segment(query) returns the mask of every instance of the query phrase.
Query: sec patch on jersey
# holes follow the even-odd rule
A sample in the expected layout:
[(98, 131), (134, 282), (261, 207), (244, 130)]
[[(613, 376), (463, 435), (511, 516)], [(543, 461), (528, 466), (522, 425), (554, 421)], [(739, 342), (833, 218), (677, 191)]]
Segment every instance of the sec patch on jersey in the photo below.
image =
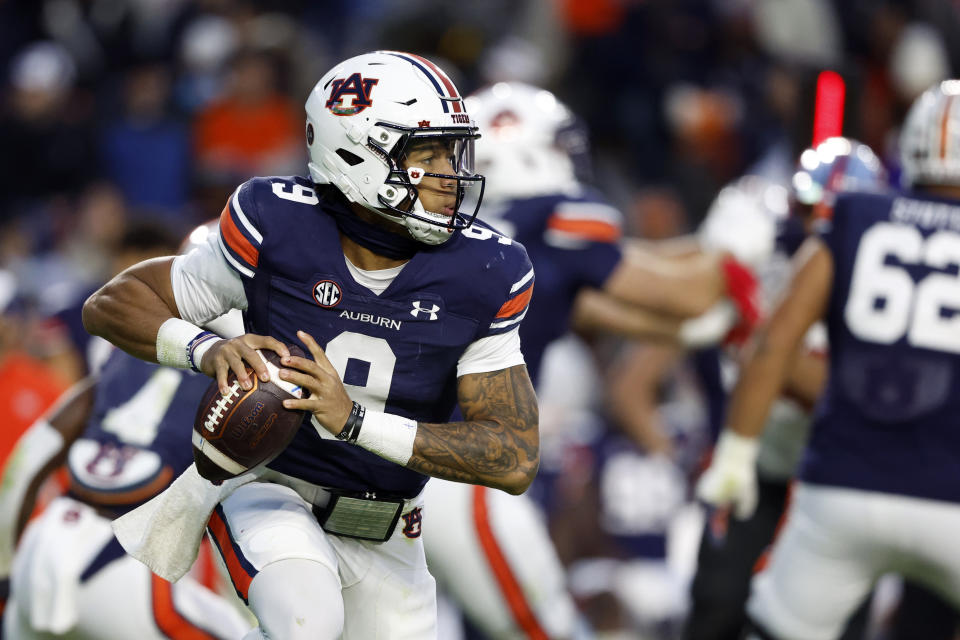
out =
[[(215, 483), (237, 476), (276, 457), (288, 446), (304, 419), (305, 411), (292, 411), (283, 407), (283, 400), (302, 395), (302, 389), (279, 378), (279, 356), (271, 350), (257, 351), (269, 369), (270, 381), (264, 382), (254, 375), (251, 368), (246, 368), (254, 386), (245, 392), (232, 372), (228, 375), (229, 393), (222, 396), (214, 379), (202, 399), (195, 419), (192, 437), (194, 461), (201, 476)], [(288, 345), (291, 355), (307, 357), (299, 347)]]

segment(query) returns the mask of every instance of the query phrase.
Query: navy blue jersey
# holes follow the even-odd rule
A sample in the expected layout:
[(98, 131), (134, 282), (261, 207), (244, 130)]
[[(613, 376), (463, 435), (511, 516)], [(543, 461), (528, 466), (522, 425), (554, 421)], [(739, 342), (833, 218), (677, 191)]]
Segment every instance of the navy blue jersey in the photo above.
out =
[(834, 259), (834, 280), (827, 316), (830, 350), (829, 381), (815, 413), (813, 431), (800, 476), (808, 482), (960, 502), (960, 429), (956, 426), (960, 408), (960, 314), (960, 206), (922, 196), (849, 194), (838, 197), (831, 226), (822, 236)]
[[(380, 296), (356, 282), (348, 270), (331, 208), (348, 206), (333, 188), (315, 188), (308, 179), (297, 177), (254, 178), (240, 186), (220, 216), (220, 237), (223, 253), (242, 278), (248, 303), (244, 321), (249, 332), (273, 336), (286, 343), (300, 344), (295, 332), (302, 329), (314, 337), (340, 375), (351, 398), (376, 411), (384, 411), (420, 421), (446, 423), (456, 402), (457, 363), (467, 347), (476, 340), (513, 330), (525, 315), (534, 283), (532, 266), (523, 247), (479, 222), (436, 247), (423, 246)], [(421, 490), (427, 478), (354, 445), (338, 441), (319, 425), (304, 424), (289, 447), (268, 466), (278, 471), (324, 486), (413, 497)]]
[(82, 500), (121, 511), (134, 507), (160, 492), (193, 461), (191, 439), (192, 426), (202, 396), (212, 381), (207, 376), (145, 362), (115, 348), (102, 367), (96, 388), (93, 409), (82, 436), (70, 447), (67, 465), (73, 494)]
[(525, 360), (534, 383), (538, 382), (540, 365), (546, 347), (569, 330), (569, 320), (573, 303), (578, 291), (584, 287), (601, 288), (622, 257), (618, 241), (621, 235), (621, 214), (593, 191), (587, 191), (578, 196), (559, 194), (512, 200), (501, 210), (495, 212), (497, 226), (524, 246), (537, 271), (537, 284), (527, 317), (520, 329)]

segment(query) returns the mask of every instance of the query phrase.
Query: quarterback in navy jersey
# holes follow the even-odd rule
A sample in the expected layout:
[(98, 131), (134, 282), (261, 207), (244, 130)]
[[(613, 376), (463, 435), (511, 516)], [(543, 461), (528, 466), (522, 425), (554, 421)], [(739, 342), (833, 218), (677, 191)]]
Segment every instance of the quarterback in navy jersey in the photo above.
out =
[[(97, 378), (84, 380), (67, 392), (50, 415), (37, 422), (21, 439), (6, 468), (0, 499), (3, 527), (0, 531), (0, 563), (11, 578), (11, 599), (4, 614), (4, 634), (10, 638), (47, 638), (53, 635), (102, 640), (175, 637), (185, 632), (200, 638), (240, 639), (251, 626), (234, 606), (188, 576), (173, 584), (152, 575), (147, 567), (126, 554), (114, 538), (109, 521), (156, 495), (192, 463), (190, 436), (195, 410), (210, 383), (207, 377), (187, 371), (153, 365), (114, 349), (103, 365)], [(34, 507), (42, 481), (60, 463), (66, 464), (69, 480), (66, 496), (55, 498), (24, 531), (10, 565), (10, 554)], [(114, 604), (120, 600), (125, 604), (120, 611)]]
[(755, 489), (756, 438), (804, 333), (820, 317), (827, 325), (831, 353), (827, 383), (814, 414), (811, 435), (788, 516), (765, 569), (755, 577), (747, 609), (754, 626), (747, 637), (816, 640), (837, 638), (845, 621), (883, 573), (894, 572), (933, 590), (956, 606), (960, 605), (960, 559), (955, 552), (954, 532), (960, 525), (960, 482), (955, 471), (960, 463), (960, 444), (954, 426), (959, 405), (956, 387), (960, 364), (954, 301), (960, 209), (960, 150), (955, 143), (960, 127), (960, 81), (947, 81), (930, 89), (915, 101), (900, 136), (905, 183), (912, 191), (902, 194), (842, 194), (836, 202), (831, 223), (799, 249), (787, 294), (759, 335), (731, 398), (723, 450), (718, 447), (711, 469), (723, 477), (723, 492), (712, 497), (717, 504), (742, 504)]
[[(84, 310), (85, 327), (141, 358), (198, 370), (215, 377), (224, 391), (229, 369), (249, 389), (248, 365), (265, 381), (270, 375), (255, 349), (272, 349), (281, 356), (280, 377), (310, 392), (285, 406), (312, 413), (290, 446), (253, 482), (237, 489), (218, 506), (210, 522), (236, 588), (261, 622), (248, 638), (427, 638), (436, 635), (435, 585), (424, 564), (421, 539), (422, 489), (429, 475), (521, 493), (532, 482), (540, 458), (536, 399), (523, 362), (517, 330), (529, 303), (535, 277), (524, 247), (474, 220), (485, 180), (472, 169), (472, 142), (479, 134), (451, 80), (431, 61), (403, 52), (380, 51), (351, 58), (335, 66), (316, 85), (305, 105), (310, 177), (254, 178), (237, 188), (221, 214), (219, 229), (208, 244), (183, 257), (142, 263), (121, 274), (89, 299)], [(246, 334), (229, 340), (209, 335), (198, 327), (232, 308), (243, 308)], [(286, 344), (302, 345), (311, 358), (291, 357)], [(467, 191), (477, 192), (471, 212), (460, 211)], [(447, 422), (458, 402), (465, 421)]]

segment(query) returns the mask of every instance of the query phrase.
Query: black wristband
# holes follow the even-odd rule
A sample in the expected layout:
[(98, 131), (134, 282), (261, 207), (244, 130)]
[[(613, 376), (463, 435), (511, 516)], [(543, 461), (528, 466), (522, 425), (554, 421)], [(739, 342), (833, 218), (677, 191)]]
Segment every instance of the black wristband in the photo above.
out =
[(343, 428), (340, 433), (336, 436), (338, 440), (355, 443), (360, 432), (365, 414), (365, 408), (360, 404), (354, 401), (350, 415), (349, 415)]

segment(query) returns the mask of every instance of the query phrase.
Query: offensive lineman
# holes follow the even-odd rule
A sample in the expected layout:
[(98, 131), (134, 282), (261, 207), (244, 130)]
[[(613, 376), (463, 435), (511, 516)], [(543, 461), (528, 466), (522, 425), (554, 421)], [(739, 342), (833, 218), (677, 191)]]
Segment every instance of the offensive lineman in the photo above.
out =
[(960, 163), (960, 100), (960, 81), (947, 81), (926, 91), (911, 107), (900, 138), (905, 184), (914, 191), (905, 195), (845, 194), (838, 197), (830, 227), (800, 247), (787, 295), (758, 337), (732, 396), (728, 420), (710, 470), (713, 491), (700, 491), (701, 497), (717, 505), (748, 506), (755, 489), (756, 439), (803, 335), (819, 317), (826, 320), (831, 352), (828, 382), (816, 410), (810, 439), (786, 524), (776, 542), (768, 566), (755, 577), (747, 609), (753, 625), (748, 637), (784, 640), (834, 640), (847, 619), (883, 572), (897, 572), (960, 605), (960, 557), (955, 552), (954, 533), (960, 526), (960, 483), (956, 471), (960, 462), (960, 445), (955, 424), (959, 401), (955, 388), (960, 370), (960, 332), (956, 325), (956, 266), (960, 260)]
[[(820, 393), (826, 373), (825, 334), (822, 325), (815, 325), (805, 338), (785, 388), (786, 395), (777, 400), (766, 423), (757, 458), (758, 490), (756, 507), (749, 513), (730, 514), (720, 509), (710, 514), (702, 535), (697, 562), (697, 571), (691, 589), (692, 607), (684, 633), (685, 640), (737, 640), (743, 626), (750, 581), (756, 563), (772, 541), (787, 501), (789, 483), (794, 476), (809, 432), (809, 412)], [(744, 176), (719, 193), (698, 234), (704, 246), (727, 247), (758, 273), (766, 309), (776, 302), (789, 278), (789, 258), (814, 225), (828, 219), (838, 191), (886, 191), (886, 174), (877, 156), (864, 144), (837, 136), (803, 152), (789, 191), (758, 176)], [(734, 385), (736, 364), (730, 357), (723, 362), (730, 388)]]

